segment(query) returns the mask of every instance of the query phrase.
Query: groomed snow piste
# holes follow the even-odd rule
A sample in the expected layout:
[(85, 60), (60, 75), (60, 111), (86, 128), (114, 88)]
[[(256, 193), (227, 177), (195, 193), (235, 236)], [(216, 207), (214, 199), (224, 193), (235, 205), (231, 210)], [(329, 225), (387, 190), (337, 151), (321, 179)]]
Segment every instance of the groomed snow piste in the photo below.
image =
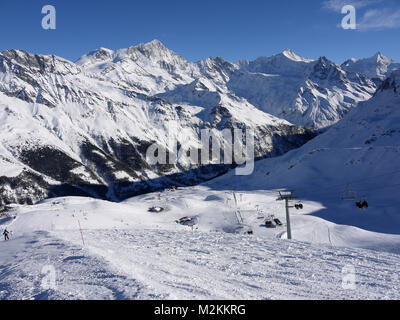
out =
[[(10, 218), (1, 221), (12, 232), (11, 241), (0, 241), (0, 299), (396, 299), (400, 298), (399, 254), (341, 247), (346, 246), (384, 248), (389, 243), (400, 248), (400, 236), (383, 235), (330, 223), (308, 214), (322, 207), (318, 203), (304, 202), (306, 209), (300, 214), (292, 212), (293, 235), (296, 240), (286, 241), (285, 226), (269, 229), (263, 226), (264, 220), (271, 213), (285, 223), (283, 203), (277, 202), (275, 192), (241, 192), (236, 194), (245, 227), (240, 229), (235, 213), (237, 207), (232, 192), (210, 190), (206, 185), (193, 188), (146, 195), (119, 204), (85, 198), (63, 198), (45, 201), (34, 206), (17, 207), (10, 211)], [(193, 227), (180, 225), (175, 222), (184, 216), (197, 217), (198, 224)], [(55, 286), (50, 289), (45, 285), (49, 270), (55, 270)], [(347, 284), (348, 270), (356, 272), (354, 286)], [(148, 211), (153, 205), (165, 208), (164, 212), (152, 213)], [(254, 235), (246, 234), (251, 229)]]

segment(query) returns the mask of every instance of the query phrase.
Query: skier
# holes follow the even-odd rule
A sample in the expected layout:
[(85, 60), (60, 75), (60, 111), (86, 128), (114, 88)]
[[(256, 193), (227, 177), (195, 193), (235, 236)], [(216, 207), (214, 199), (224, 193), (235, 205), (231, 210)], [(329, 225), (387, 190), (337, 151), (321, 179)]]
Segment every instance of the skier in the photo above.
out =
[(5, 240), (5, 241), (9, 240), (9, 233), (6, 228), (3, 233)]

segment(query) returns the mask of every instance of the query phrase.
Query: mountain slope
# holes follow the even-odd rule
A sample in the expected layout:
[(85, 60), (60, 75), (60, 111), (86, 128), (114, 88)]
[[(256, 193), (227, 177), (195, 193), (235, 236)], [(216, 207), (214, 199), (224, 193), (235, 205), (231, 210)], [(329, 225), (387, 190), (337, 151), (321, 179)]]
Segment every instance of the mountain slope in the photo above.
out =
[(355, 73), (347, 72), (325, 58), (314, 60), (305, 59), (289, 50), (269, 58), (260, 58), (252, 62), (231, 63), (217, 57), (194, 63), (171, 51), (155, 40), (149, 43), (115, 51), (103, 48), (85, 55), (75, 63), (55, 56), (34, 55), (20, 50), (11, 50), (0, 53), (0, 109), (1, 128), (0, 191), (2, 203), (17, 202), (31, 203), (49, 196), (84, 195), (117, 200), (179, 184), (192, 185), (225, 173), (231, 166), (221, 166), (217, 158), (208, 163), (192, 164), (181, 158), (179, 162), (166, 165), (151, 165), (145, 155), (149, 147), (155, 145), (173, 155), (176, 146), (200, 150), (204, 147), (201, 141), (201, 130), (209, 129), (220, 144), (224, 143), (223, 130), (249, 129), (255, 132), (255, 158), (261, 158), (277, 156), (300, 146), (315, 136), (314, 132), (303, 127), (325, 128), (339, 121), (360, 102), (369, 99), (375, 91), (375, 84), (368, 78)]
[(241, 62), (241, 69), (233, 74), (228, 86), (237, 95), (245, 98), (251, 103), (264, 111), (285, 119), (293, 123), (305, 126), (319, 128), (325, 128), (338, 122), (348, 112), (360, 102), (370, 99), (376, 89), (375, 84), (365, 76), (344, 71), (339, 66), (323, 57), (315, 61), (301, 58), (291, 51), (287, 50), (281, 54), (268, 58), (260, 58), (252, 62)]
[[(384, 81), (372, 99), (361, 104), (328, 130), (303, 146), (280, 157), (258, 161), (253, 175), (240, 177), (231, 172), (195, 187), (135, 197), (124, 202), (135, 207), (137, 213), (145, 214), (150, 207), (155, 206), (166, 208), (165, 214), (157, 215), (157, 220), (150, 222), (149, 228), (155, 225), (173, 229), (173, 222), (185, 216), (194, 218), (199, 231), (239, 234), (251, 233), (256, 237), (270, 240), (287, 238), (285, 202), (277, 200), (280, 189), (293, 190), (298, 201), (292, 201), (291, 205), (301, 202), (305, 206), (303, 210), (290, 209), (293, 239), (333, 247), (346, 247), (371, 249), (382, 252), (400, 253), (400, 226), (399, 205), (400, 167), (398, 159), (400, 151), (400, 98), (399, 93), (400, 75), (397, 71)], [(271, 216), (280, 220), (284, 225), (266, 228), (265, 221), (272, 220)], [(369, 208), (361, 210), (356, 205), (356, 201), (368, 201)], [(350, 201), (343, 201), (343, 197), (355, 197)]]
[[(158, 40), (149, 43), (116, 51), (100, 49), (82, 57), (76, 63), (89, 72), (104, 76), (109, 80), (131, 86), (144, 93), (162, 95), (183, 103), (195, 104), (199, 106), (207, 106), (209, 97), (198, 93), (195, 88), (200, 83), (208, 82), (207, 88), (212, 87), (221, 94), (246, 99), (259, 109), (295, 124), (316, 128), (325, 128), (337, 122), (352, 108), (356, 106), (358, 102), (368, 100), (376, 90), (376, 85), (368, 78), (362, 75), (344, 71), (337, 65), (323, 57), (316, 61), (303, 58), (288, 49), (280, 54), (270, 57), (262, 57), (252, 61), (242, 61), (238, 63), (230, 63), (218, 57), (204, 60), (197, 63), (193, 63), (164, 47)], [(193, 90), (194, 97), (187, 95)]]
[(201, 74), (196, 65), (187, 61), (185, 58), (168, 49), (159, 40), (155, 40), (149, 43), (115, 51), (103, 48), (92, 52), (80, 58), (76, 63), (87, 71), (94, 74), (99, 74), (107, 80), (116, 82), (120, 84), (125, 85), (143, 93), (153, 95), (164, 91), (169, 88), (173, 88), (177, 85), (182, 84), (188, 84)]
[(372, 79), (379, 84), (389, 76), (396, 70), (400, 70), (400, 63), (396, 63), (391, 59), (379, 52), (372, 57), (364, 59), (351, 59), (343, 63), (341, 67), (345, 70), (351, 72), (362, 74)]
[[(395, 72), (381, 85), (372, 99), (361, 104), (336, 125), (300, 148), (275, 159), (267, 159), (257, 163), (255, 173), (245, 181), (239, 179), (231, 173), (217, 180), (219, 185), (210, 184), (211, 188), (229, 184), (238, 190), (265, 190), (286, 188), (290, 190), (296, 190), (296, 195), (305, 200), (322, 203), (322, 207), (311, 214), (339, 224), (353, 226), (376, 232), (399, 234), (400, 226), (400, 217), (398, 213), (399, 201), (400, 167), (398, 159), (400, 152), (400, 98), (399, 94), (400, 76), (399, 72)], [(352, 201), (342, 201), (341, 197), (348, 188), (354, 191), (356, 200)], [(370, 206), (368, 210), (360, 210), (355, 206), (355, 202), (364, 199), (368, 200)]]
[[(302, 144), (313, 137), (313, 133), (258, 110), (248, 103), (239, 99), (218, 100), (206, 107), (174, 104), (155, 96), (145, 94), (124, 80), (112, 81), (105, 75), (91, 73), (78, 65), (58, 57), (35, 55), (19, 50), (13, 50), (0, 53), (0, 118), (1, 124), (0, 147), (2, 151), (0, 166), (0, 203), (19, 202), (31, 203), (49, 196), (76, 195), (87, 195), (114, 200), (124, 199), (129, 196), (177, 184), (194, 184), (214, 177), (226, 171), (230, 167), (222, 166), (193, 165), (183, 162), (154, 166), (150, 165), (146, 156), (147, 149), (154, 144), (173, 153), (173, 143), (198, 149), (202, 147), (200, 134), (202, 129), (210, 129), (222, 144), (222, 129), (248, 128), (254, 130), (256, 135), (256, 157), (264, 157), (278, 155)], [(177, 55), (163, 51), (156, 42), (147, 46), (131, 49), (133, 53), (156, 60), (166, 56), (176, 63), (180, 61)], [(111, 51), (103, 51), (106, 56)], [(212, 164), (220, 164), (215, 160)]]

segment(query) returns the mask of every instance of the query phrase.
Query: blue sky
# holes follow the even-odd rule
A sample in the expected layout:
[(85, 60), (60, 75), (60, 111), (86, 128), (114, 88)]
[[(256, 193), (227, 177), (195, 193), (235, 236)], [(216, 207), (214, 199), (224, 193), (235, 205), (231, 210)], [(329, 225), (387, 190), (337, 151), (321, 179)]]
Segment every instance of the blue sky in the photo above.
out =
[[(351, 57), (369, 57), (379, 51), (400, 62), (400, 0), (309, 0), (305, 1), (283, 0), (248, 0), (244, 1), (230, 0), (203, 0), (199, 1), (187, 0), (142, 1), (128, 0), (87, 0), (83, 1), (71, 0), (0, 0), (0, 50), (16, 48), (35, 53), (55, 54), (74, 61), (82, 55), (99, 47), (106, 47), (112, 49), (123, 48), (157, 39), (163, 42), (167, 47), (192, 61), (196, 61), (211, 56), (220, 56), (230, 61), (236, 61), (240, 59), (253, 59), (259, 56), (268, 56), (289, 48), (301, 55), (310, 58), (316, 58), (323, 55), (339, 63)], [(339, 26), (344, 15), (339, 10), (345, 4), (353, 4), (357, 9), (357, 20), (363, 30), (343, 30)], [(41, 26), (42, 15), (40, 10), (47, 4), (54, 5), (57, 11), (57, 30), (44, 30)]]

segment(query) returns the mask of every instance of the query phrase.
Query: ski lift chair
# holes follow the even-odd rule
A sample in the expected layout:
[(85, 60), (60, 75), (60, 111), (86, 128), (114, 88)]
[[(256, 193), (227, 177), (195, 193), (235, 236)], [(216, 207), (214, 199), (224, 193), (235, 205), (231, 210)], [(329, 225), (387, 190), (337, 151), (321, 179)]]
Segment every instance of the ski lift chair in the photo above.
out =
[(302, 203), (297, 203), (299, 204), (295, 204), (295, 208), (298, 210), (303, 210), (304, 207)]
[(356, 192), (350, 189), (350, 185), (348, 185), (346, 189), (342, 194), (342, 200), (345, 201), (356, 201)]
[(369, 203), (367, 201), (365, 196), (363, 196), (362, 200), (361, 200), (357, 202), (356, 201), (356, 206), (360, 209), (368, 209), (369, 207)]

